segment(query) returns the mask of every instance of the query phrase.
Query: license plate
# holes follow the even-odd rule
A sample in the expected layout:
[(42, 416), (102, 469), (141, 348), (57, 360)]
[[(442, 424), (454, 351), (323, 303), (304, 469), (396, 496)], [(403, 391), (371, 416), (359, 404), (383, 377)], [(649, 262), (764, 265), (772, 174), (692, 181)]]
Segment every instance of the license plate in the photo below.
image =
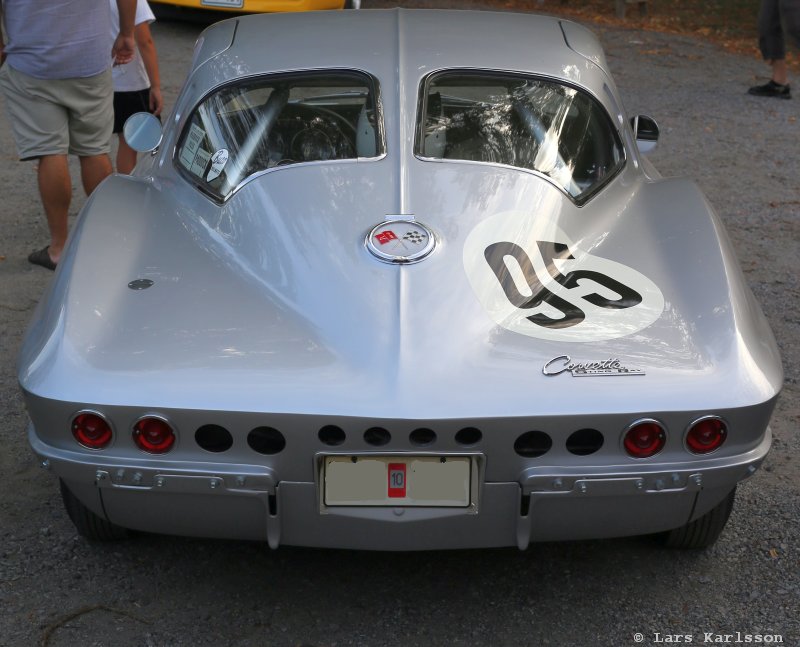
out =
[(206, 6), (211, 6), (231, 8), (242, 8), (243, 6), (244, 0), (201, 0), (201, 5)]
[(329, 506), (393, 506), (469, 507), (471, 503), (472, 466), (470, 457), (465, 456), (325, 456), (322, 484), (324, 505)]

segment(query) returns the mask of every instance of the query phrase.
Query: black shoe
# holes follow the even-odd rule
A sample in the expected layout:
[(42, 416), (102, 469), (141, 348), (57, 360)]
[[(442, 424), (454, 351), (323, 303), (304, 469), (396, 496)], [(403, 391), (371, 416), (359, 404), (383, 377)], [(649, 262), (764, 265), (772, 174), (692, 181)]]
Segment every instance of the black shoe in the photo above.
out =
[(751, 87), (748, 91), (748, 94), (756, 96), (767, 97), (773, 97), (787, 99), (791, 99), (790, 86), (777, 83), (772, 79), (768, 83)]
[(52, 271), (56, 269), (57, 264), (50, 259), (49, 250), (49, 246), (47, 246), (42, 249), (32, 252), (28, 257), (28, 261), (33, 264), (41, 266)]

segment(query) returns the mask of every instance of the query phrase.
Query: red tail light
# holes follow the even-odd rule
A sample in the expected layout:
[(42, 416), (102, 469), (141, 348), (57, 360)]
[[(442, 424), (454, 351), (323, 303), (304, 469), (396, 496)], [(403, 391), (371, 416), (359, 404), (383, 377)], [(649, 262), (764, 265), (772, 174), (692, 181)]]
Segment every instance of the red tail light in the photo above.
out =
[(103, 417), (98, 414), (89, 412), (80, 413), (73, 419), (71, 427), (73, 435), (78, 443), (87, 448), (92, 449), (102, 449), (109, 445), (113, 436), (112, 430), (109, 424)]
[(133, 438), (137, 446), (144, 451), (149, 453), (160, 454), (168, 452), (173, 446), (176, 439), (175, 434), (172, 428), (165, 420), (155, 417), (146, 417), (139, 420), (135, 425), (133, 431)]
[(629, 428), (625, 433), (623, 443), (625, 449), (629, 455), (635, 458), (647, 458), (653, 456), (663, 449), (666, 441), (666, 434), (664, 429), (661, 424), (654, 420), (644, 420), (636, 423)]
[(707, 417), (699, 420), (692, 424), (686, 436), (686, 446), (692, 452), (698, 454), (705, 454), (713, 452), (723, 444), (727, 436), (727, 426), (722, 420), (716, 417)]

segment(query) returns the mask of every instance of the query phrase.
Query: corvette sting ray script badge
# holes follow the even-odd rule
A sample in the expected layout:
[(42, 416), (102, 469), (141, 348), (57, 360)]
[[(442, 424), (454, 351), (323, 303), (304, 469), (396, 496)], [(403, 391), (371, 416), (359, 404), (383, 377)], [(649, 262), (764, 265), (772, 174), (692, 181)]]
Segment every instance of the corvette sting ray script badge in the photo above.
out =
[(565, 372), (570, 372), (573, 377), (598, 376), (622, 376), (645, 375), (643, 370), (623, 366), (618, 358), (611, 358), (601, 361), (581, 362), (573, 362), (570, 356), (563, 355), (552, 359), (543, 366), (542, 373), (547, 376), (555, 376)]

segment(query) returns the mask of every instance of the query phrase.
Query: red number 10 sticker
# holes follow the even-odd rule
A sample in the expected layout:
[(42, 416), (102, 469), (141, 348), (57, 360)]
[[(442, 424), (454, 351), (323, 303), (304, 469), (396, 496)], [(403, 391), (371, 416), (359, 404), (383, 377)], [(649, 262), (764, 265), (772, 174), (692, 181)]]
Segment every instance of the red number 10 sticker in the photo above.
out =
[(406, 498), (406, 465), (399, 463), (390, 463), (388, 466), (388, 491), (387, 493), (389, 498)]

